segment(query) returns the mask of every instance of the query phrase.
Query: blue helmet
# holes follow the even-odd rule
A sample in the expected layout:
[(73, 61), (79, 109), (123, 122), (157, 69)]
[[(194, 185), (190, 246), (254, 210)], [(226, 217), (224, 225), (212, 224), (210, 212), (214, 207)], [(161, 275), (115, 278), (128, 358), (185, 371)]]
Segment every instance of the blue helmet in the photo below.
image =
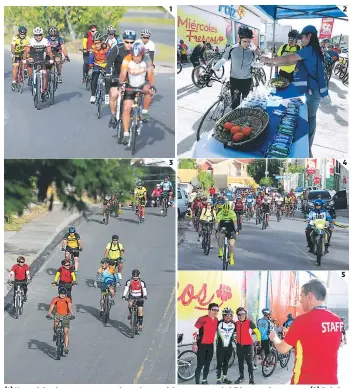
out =
[(127, 30), (125, 31), (124, 31), (123, 35), (123, 39), (137, 40), (136, 39), (137, 35), (135, 31), (131, 30)]
[(301, 32), (300, 36), (301, 35), (310, 33), (312, 34), (316, 34), (318, 33), (316, 27), (312, 25), (308, 25), (306, 26), (305, 26)]
[(75, 227), (71, 226), (70, 228), (69, 226), (69, 233), (75, 233), (76, 231)]
[(263, 315), (267, 315), (271, 314), (271, 310), (268, 308), (264, 308), (263, 310), (262, 308), (262, 313)]
[(139, 41), (136, 41), (133, 45), (131, 50), (132, 54), (132, 56), (139, 56), (144, 54), (145, 52), (145, 47), (143, 43)]
[(318, 199), (314, 202), (314, 206), (316, 209), (318, 205), (321, 209), (324, 205), (324, 201), (320, 199)]
[(293, 314), (289, 313), (287, 316), (288, 319), (293, 319)]

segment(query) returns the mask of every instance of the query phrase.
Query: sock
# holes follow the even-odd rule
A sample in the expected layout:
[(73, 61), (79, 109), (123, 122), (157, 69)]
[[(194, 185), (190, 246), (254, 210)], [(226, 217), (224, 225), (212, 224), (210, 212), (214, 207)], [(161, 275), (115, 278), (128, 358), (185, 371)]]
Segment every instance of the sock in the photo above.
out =
[(148, 110), (142, 109), (142, 113), (145, 114), (149, 113), (148, 112)]
[(230, 265), (234, 265), (234, 254), (232, 251), (230, 254)]

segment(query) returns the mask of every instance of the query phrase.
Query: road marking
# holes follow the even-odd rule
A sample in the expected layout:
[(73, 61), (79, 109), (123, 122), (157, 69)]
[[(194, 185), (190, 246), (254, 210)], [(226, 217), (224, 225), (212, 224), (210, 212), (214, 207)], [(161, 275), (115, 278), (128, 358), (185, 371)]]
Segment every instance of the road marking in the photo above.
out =
[[(149, 355), (153, 349), (153, 347), (156, 341), (156, 336), (155, 336), (149, 349), (148, 350), (146, 355), (134, 379), (133, 384), (138, 384), (138, 382), (144, 370), (146, 361), (149, 361)], [(174, 286), (170, 298), (166, 307), (165, 312), (161, 321), (160, 324), (163, 324), (167, 314), (171, 306), (175, 293), (176, 290)]]

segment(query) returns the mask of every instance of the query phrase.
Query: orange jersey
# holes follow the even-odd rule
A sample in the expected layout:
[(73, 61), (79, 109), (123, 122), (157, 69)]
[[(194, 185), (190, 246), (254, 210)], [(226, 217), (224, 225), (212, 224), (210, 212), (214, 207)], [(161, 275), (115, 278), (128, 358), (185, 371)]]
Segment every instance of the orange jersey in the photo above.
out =
[(61, 298), (58, 296), (52, 300), (51, 305), (55, 305), (56, 311), (56, 313), (60, 315), (65, 316), (69, 314), (68, 304), (70, 304), (72, 303), (70, 298), (67, 297)]
[(108, 271), (110, 274), (114, 275), (115, 273), (115, 269), (114, 267), (110, 265), (108, 268), (104, 269), (103, 269), (102, 265), (98, 270), (99, 275), (100, 274), (104, 272), (102, 271)]
[(98, 50), (96, 49), (94, 44), (93, 44), (90, 50), (89, 55), (89, 65), (94, 65), (92, 64), (102, 67), (106, 67), (107, 63), (107, 59), (110, 53), (110, 46), (108, 43), (106, 48)]

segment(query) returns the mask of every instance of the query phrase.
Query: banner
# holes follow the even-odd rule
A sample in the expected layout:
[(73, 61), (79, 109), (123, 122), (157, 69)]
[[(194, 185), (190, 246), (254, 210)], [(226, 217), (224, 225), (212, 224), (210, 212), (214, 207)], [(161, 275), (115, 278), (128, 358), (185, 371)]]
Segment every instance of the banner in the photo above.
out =
[[(252, 42), (257, 46), (255, 47), (259, 48), (259, 30), (250, 26), (247, 26), (252, 30), (253, 34), (253, 37)], [(236, 38), (236, 42), (239, 43), (239, 39), (238, 32), (239, 27), (243, 25), (245, 26), (244, 24), (240, 23), (235, 23)]]
[(312, 175), (314, 175), (316, 171), (316, 169), (317, 159), (307, 159), (307, 164), (306, 173)]
[(319, 35), (319, 39), (331, 39), (332, 35), (334, 20), (333, 18), (322, 18), (320, 31)]
[(181, 38), (191, 51), (197, 45), (203, 41), (211, 43), (214, 49), (218, 45), (219, 51), (225, 49), (226, 45), (233, 45), (233, 35), (232, 22), (230, 19), (224, 18), (191, 6), (179, 6), (177, 11), (178, 15), (177, 20), (177, 42), (179, 42)]

